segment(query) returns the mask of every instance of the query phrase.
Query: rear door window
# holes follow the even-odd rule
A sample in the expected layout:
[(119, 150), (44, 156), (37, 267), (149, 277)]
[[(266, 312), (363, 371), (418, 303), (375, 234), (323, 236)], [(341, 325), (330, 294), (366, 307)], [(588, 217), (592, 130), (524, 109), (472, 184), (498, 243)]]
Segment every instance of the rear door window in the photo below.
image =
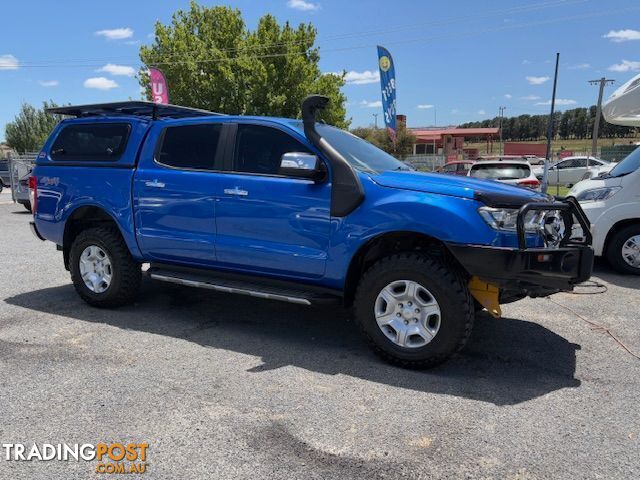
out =
[(115, 161), (119, 159), (125, 149), (131, 126), (127, 123), (96, 123), (94, 124), (72, 124), (64, 127), (55, 140), (50, 153), (52, 159), (57, 160), (82, 161)]
[(164, 132), (161, 146), (156, 156), (157, 161), (161, 164), (180, 169), (213, 170), (216, 154), (220, 140), (222, 124), (194, 124), (171, 127), (167, 127)]
[(530, 176), (530, 167), (525, 164), (502, 164), (490, 164), (486, 165), (478, 164), (473, 165), (471, 169), (470, 176), (480, 178), (498, 180), (512, 180), (526, 178)]

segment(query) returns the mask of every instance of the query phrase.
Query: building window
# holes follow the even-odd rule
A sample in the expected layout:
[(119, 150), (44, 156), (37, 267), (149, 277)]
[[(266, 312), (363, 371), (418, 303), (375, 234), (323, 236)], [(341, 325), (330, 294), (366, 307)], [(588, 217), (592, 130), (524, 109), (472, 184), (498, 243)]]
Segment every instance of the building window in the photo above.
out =
[(416, 144), (415, 147), (415, 154), (423, 154), (427, 153), (425, 144)]

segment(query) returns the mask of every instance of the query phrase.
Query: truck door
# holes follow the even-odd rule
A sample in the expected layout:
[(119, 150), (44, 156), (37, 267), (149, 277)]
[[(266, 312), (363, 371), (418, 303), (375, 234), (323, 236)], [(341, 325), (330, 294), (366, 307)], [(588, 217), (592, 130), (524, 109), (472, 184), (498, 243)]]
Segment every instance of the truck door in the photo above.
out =
[(232, 268), (261, 272), (274, 272), (295, 277), (318, 277), (324, 274), (330, 234), (330, 181), (315, 183), (311, 180), (287, 177), (278, 174), (282, 155), (289, 152), (304, 152), (311, 153), (308, 147), (289, 133), (273, 126), (246, 123), (238, 125), (230, 157), (230, 171), (221, 176), (216, 205), (217, 236), (216, 241), (217, 261)]
[[(161, 132), (155, 131), (158, 141), (143, 149), (134, 180), (133, 192), (137, 238), (143, 254), (157, 261), (188, 263), (207, 265), (213, 264), (216, 258), (215, 245), (215, 193), (217, 188), (216, 159), (224, 143), (220, 141), (223, 123), (190, 123), (164, 127), (157, 125)], [(150, 138), (155, 134), (151, 131)]]

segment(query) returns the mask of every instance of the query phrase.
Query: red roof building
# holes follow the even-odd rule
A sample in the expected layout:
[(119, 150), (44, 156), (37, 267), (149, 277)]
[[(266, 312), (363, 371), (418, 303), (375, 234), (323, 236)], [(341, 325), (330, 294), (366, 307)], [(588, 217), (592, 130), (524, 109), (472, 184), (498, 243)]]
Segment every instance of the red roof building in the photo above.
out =
[(496, 127), (484, 128), (461, 128), (457, 127), (435, 128), (419, 128), (409, 128), (416, 137), (416, 142), (414, 145), (414, 154), (443, 154), (450, 158), (456, 156), (461, 158), (466, 153), (468, 157), (472, 157), (477, 156), (477, 149), (470, 149), (466, 152), (464, 146), (465, 138), (479, 138), (487, 141), (487, 151), (492, 150), (493, 141), (499, 137), (500, 128)]

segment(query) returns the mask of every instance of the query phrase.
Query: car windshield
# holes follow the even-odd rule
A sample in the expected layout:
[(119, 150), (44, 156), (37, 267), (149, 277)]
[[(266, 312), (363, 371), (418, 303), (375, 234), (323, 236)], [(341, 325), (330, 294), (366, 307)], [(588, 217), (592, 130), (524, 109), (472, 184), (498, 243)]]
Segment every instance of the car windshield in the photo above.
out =
[(610, 171), (610, 177), (618, 177), (626, 175), (631, 173), (637, 170), (640, 166), (640, 148), (637, 148), (632, 152)]
[(484, 164), (478, 163), (473, 165), (470, 172), (470, 176), (478, 178), (497, 180), (510, 180), (526, 178), (530, 175), (530, 167), (525, 164), (508, 164), (504, 163), (496, 164)]
[(372, 173), (380, 173), (384, 171), (395, 171), (399, 170), (408, 171), (412, 170), (412, 168), (368, 142), (350, 133), (328, 125), (318, 124), (316, 128), (319, 134), (326, 139), (328, 143), (333, 146), (355, 169)]

